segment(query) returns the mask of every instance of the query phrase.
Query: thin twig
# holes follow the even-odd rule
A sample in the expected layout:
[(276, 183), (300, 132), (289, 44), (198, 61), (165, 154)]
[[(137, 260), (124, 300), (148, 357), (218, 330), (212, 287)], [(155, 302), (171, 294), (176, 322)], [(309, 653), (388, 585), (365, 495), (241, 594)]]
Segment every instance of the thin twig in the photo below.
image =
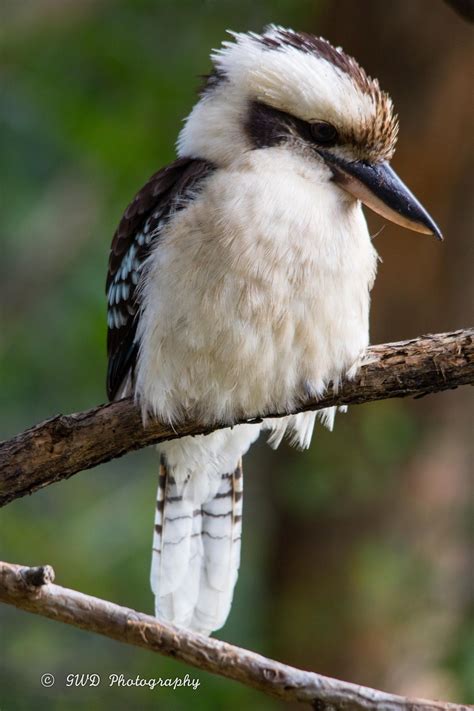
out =
[(229, 678), (286, 701), (297, 701), (310, 704), (318, 711), (466, 711), (474, 707), (398, 696), (288, 666), (224, 642), (161, 623), (152, 617), (98, 598), (53, 584), (54, 573), (50, 567), (29, 569), (16, 565), (0, 562), (0, 601), (28, 611), (167, 656), (172, 657), (200, 669)]
[[(0, 505), (104, 462), (133, 450), (166, 440), (189, 435), (204, 434), (232, 423), (205, 425), (187, 421), (175, 427), (152, 420), (143, 427), (140, 412), (130, 398), (72, 415), (58, 415), (0, 444)], [(317, 400), (310, 397), (291, 412), (255, 413), (255, 418), (242, 418), (231, 424), (249, 421), (259, 421), (262, 416), (279, 417), (307, 410), (316, 410), (333, 405), (354, 404), (395, 397), (420, 396), (474, 382), (474, 329), (467, 329), (450, 333), (431, 335), (397, 343), (374, 346), (367, 350), (368, 362), (362, 366), (356, 378), (344, 381), (336, 393), (331, 387), (325, 396)]]

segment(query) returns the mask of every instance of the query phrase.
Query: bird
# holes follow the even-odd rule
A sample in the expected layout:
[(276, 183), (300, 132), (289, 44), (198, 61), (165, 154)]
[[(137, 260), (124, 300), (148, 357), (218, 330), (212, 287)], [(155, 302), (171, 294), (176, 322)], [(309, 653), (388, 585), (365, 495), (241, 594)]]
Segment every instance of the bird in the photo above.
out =
[(271, 24), (261, 32), (233, 32), (211, 56), (212, 68), (177, 139), (177, 159), (151, 176), (127, 208), (112, 239), (107, 276), (107, 391), (110, 400), (133, 396), (145, 422), (152, 417), (175, 426), (187, 418), (218, 429), (205, 435), (179, 437), (161, 444), (150, 575), (157, 619), (207, 636), (223, 626), (229, 614), (240, 563), (243, 491), (242, 457), (264, 429), (269, 432), (269, 444), (276, 448), (286, 435), (297, 448), (308, 448), (317, 418), (331, 430), (336, 412), (335, 407), (276, 418), (271, 413), (291, 413), (308, 397), (320, 397), (328, 387), (356, 374), (369, 342), (369, 307), (378, 259), (362, 208), (363, 204), (398, 225), (442, 239), (440, 229), (390, 166), (399, 130), (392, 100), (352, 57), (323, 38)]

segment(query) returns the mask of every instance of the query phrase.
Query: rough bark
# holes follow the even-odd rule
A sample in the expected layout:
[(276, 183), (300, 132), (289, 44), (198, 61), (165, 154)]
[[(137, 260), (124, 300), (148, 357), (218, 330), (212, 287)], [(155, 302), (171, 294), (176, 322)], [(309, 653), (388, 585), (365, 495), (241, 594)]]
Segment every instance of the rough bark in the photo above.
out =
[(442, 702), (402, 697), (291, 667), (230, 644), (161, 623), (152, 617), (98, 598), (53, 584), (54, 572), (50, 566), (31, 568), (0, 562), (0, 602), (123, 642), (178, 659), (197, 668), (229, 678), (286, 701), (296, 701), (310, 704), (318, 711), (438, 711), (466, 711), (472, 707)]
[[(43, 422), (0, 444), (0, 505), (104, 462), (122, 455), (129, 451), (166, 440), (188, 435), (204, 434), (224, 426), (224, 424), (204, 425), (194, 422), (185, 422), (175, 427), (152, 420), (143, 427), (140, 411), (130, 398), (72, 415), (59, 415)], [(354, 404), (389, 398), (413, 396), (418, 397), (474, 382), (474, 329), (468, 329), (449, 333), (431, 335), (396, 343), (373, 346), (368, 349), (366, 362), (360, 369), (356, 378), (344, 381), (337, 391), (330, 387), (324, 398), (304, 400), (293, 412), (319, 409), (333, 405)], [(254, 422), (263, 416), (280, 417), (291, 413), (255, 413)], [(250, 421), (242, 418), (239, 422)]]

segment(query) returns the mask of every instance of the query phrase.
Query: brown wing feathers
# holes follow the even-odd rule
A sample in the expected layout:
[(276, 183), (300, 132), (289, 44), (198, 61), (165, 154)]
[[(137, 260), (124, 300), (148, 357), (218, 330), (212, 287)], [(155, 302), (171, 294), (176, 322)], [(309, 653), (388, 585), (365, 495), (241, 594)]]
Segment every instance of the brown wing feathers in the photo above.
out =
[(129, 372), (133, 374), (138, 348), (135, 338), (139, 307), (136, 289), (144, 261), (156, 243), (163, 227), (171, 213), (184, 208), (198, 186), (215, 168), (212, 164), (201, 159), (180, 158), (152, 176), (127, 208), (114, 235), (111, 247), (106, 285), (108, 304), (108, 323), (107, 346), (108, 357), (107, 390), (109, 399), (114, 399)]

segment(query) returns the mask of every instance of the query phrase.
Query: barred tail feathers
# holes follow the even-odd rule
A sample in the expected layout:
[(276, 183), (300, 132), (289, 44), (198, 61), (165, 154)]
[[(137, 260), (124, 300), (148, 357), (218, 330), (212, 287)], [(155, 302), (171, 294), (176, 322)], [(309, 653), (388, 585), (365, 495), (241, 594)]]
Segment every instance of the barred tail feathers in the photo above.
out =
[(193, 506), (193, 501), (185, 497), (170, 472), (164, 456), (161, 457), (153, 542), (151, 579), (151, 586), (155, 596), (156, 617), (186, 626), (191, 618), (194, 607), (194, 600), (198, 592), (198, 572), (202, 555), (199, 537), (201, 522), (201, 510)]
[(223, 625), (229, 613), (240, 562), (240, 550), (243, 483), (241, 457), (259, 434), (260, 425), (242, 425), (205, 436), (200, 439), (188, 437), (167, 444), (161, 459), (152, 557), (151, 586), (155, 596), (155, 613), (158, 618), (208, 635)]
[(240, 563), (241, 538), (242, 528), (243, 478), (242, 460), (232, 473), (223, 475), (216, 495), (202, 507), (202, 523), (201, 534), (204, 551), (204, 556), (200, 581), (199, 593), (192, 621), (192, 628), (210, 632), (223, 626), (229, 614)]

